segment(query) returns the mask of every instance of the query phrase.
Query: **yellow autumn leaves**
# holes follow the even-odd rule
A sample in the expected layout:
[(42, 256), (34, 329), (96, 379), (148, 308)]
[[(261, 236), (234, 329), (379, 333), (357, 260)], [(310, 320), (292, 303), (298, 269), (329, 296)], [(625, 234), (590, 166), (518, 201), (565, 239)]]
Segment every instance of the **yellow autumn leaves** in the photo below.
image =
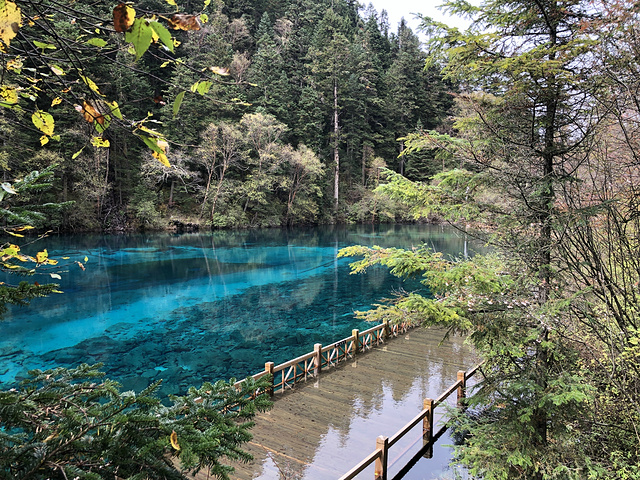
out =
[(0, 51), (6, 52), (11, 40), (16, 36), (19, 29), (22, 25), (22, 19), (20, 10), (15, 3), (5, 0), (0, 0)]
[[(138, 16), (136, 11), (131, 5), (121, 2), (113, 10), (113, 28), (115, 32), (124, 34), (125, 41), (130, 44), (129, 51), (139, 58), (154, 44), (172, 52), (178, 43), (168, 29), (188, 31), (200, 30), (202, 24), (208, 21), (206, 14), (195, 15), (178, 12), (164, 16)], [(92, 141), (94, 147), (109, 147), (109, 141), (105, 138), (104, 133), (114, 119), (123, 119), (117, 103), (107, 101), (94, 81), (80, 71), (80, 79), (95, 94), (92, 99), (83, 100), (81, 105), (76, 105), (76, 109), (88, 123), (92, 124), (97, 134)], [(0, 0), (0, 52), (8, 53), (11, 42), (23, 26), (23, 15), (20, 8), (11, 0)], [(168, 143), (162, 134), (145, 126), (144, 120), (133, 123), (135, 133), (151, 150), (153, 156), (166, 166), (170, 166), (167, 156)], [(38, 88), (35, 87), (27, 92), (25, 88), (4, 83), (0, 87), (0, 107), (15, 109), (20, 109), (19, 101), (22, 97), (34, 99), (38, 97)], [(51, 140), (59, 140), (59, 135), (54, 134), (55, 128), (54, 117), (40, 106), (31, 116), (32, 123), (41, 133), (40, 142), (43, 146)], [(5, 69), (19, 75), (25, 75), (20, 56), (5, 60)], [(33, 40), (33, 44), (44, 54), (50, 50), (57, 50), (57, 45)], [(107, 45), (107, 41), (101, 38), (91, 38), (84, 43), (101, 48)], [(52, 64), (48, 66), (54, 75), (59, 78), (68, 74), (60, 66)], [(63, 102), (62, 94), (69, 91), (73, 87), (69, 86), (51, 101), (51, 108)], [(185, 92), (181, 92), (173, 105), (176, 115)], [(218, 75), (229, 75), (225, 69), (214, 67), (212, 71)], [(198, 93), (204, 94), (206, 83), (198, 86)], [(168, 4), (177, 8), (176, 0), (165, 0)], [(212, 0), (204, 0), (205, 9)], [(28, 79), (34, 84), (39, 80)], [(81, 153), (77, 152), (73, 158)]]
[(170, 442), (172, 446), (175, 450), (179, 450), (181, 449), (178, 443), (178, 440), (177, 433), (174, 431), (173, 430), (170, 436)]

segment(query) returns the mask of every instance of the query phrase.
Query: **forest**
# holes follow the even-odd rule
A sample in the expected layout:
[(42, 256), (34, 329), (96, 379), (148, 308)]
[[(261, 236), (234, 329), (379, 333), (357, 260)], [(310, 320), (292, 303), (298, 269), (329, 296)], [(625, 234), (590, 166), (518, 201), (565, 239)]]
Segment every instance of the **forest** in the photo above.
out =
[[(3, 107), (0, 158), (5, 180), (16, 179), (31, 171), (56, 166), (52, 188), (41, 202), (73, 202), (73, 206), (54, 226), (63, 231), (161, 229), (177, 224), (194, 224), (206, 228), (282, 226), (300, 224), (395, 221), (407, 213), (398, 204), (373, 193), (385, 166), (416, 180), (425, 179), (440, 168), (427, 153), (398, 158), (406, 133), (441, 126), (453, 104), (452, 84), (443, 80), (436, 67), (424, 70), (426, 55), (417, 36), (403, 22), (392, 32), (384, 13), (351, 1), (214, 2), (184, 6), (194, 22), (190, 30), (179, 29), (147, 46), (144, 56), (128, 52), (131, 43), (111, 26), (114, 5), (67, 2), (22, 7), (25, 18), (32, 18), (33, 25), (11, 40), (11, 56), (4, 56), (3, 85), (4, 106), (13, 105), (12, 97), (33, 95), (38, 110), (49, 113), (57, 130), (42, 147), (27, 109)], [(135, 4), (138, 18), (171, 18), (171, 2), (143, 1)], [(148, 138), (161, 140), (164, 164), (153, 158)], [(114, 109), (105, 125), (103, 113)]]
[[(639, 99), (640, 11), (632, 0), (452, 0), (443, 2), (447, 11), (471, 21), (465, 31), (422, 17), (425, 46), (404, 23), (392, 33), (383, 13), (346, 1), (187, 2), (179, 7), (174, 0), (113, 5), (0, 0), (2, 161), (5, 178), (0, 195), (8, 240), (2, 246), (2, 270), (29, 276), (42, 266), (56, 266), (45, 250), (29, 258), (13, 242), (28, 229), (120, 230), (190, 224), (212, 227), (262, 227), (326, 222), (443, 221), (489, 247), (489, 253), (452, 259), (423, 245), (408, 249), (351, 246), (338, 255), (353, 258), (353, 274), (382, 264), (395, 276), (420, 279), (424, 288), (401, 293), (356, 315), (373, 321), (408, 322), (444, 328), (448, 335), (464, 335), (482, 361), (479, 383), (471, 390), (463, 411), (451, 412), (450, 424), (459, 439), (454, 460), (476, 479), (640, 479), (640, 330)], [(253, 415), (269, 405), (261, 396), (247, 400), (261, 385), (248, 384), (242, 393), (226, 382), (194, 388), (167, 408), (154, 398), (154, 385), (139, 394), (124, 392), (87, 365), (68, 371), (36, 372), (23, 390), (0, 391), (0, 474), (8, 478), (185, 478), (186, 472), (207, 469), (220, 479), (230, 476), (223, 458), (241, 459)], [(25, 282), (0, 285), (1, 306), (55, 293), (56, 285)], [(180, 456), (182, 471), (165, 459)]]

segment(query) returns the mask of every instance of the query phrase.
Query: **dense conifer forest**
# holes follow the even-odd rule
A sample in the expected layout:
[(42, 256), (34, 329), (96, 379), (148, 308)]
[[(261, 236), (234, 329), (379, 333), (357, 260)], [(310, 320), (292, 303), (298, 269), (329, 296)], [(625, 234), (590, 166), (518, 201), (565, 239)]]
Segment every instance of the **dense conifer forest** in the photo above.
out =
[[(25, 31), (10, 42), (21, 67), (4, 66), (7, 80), (18, 82), (30, 73), (39, 90), (37, 106), (52, 115), (59, 136), (42, 147), (27, 114), (19, 109), (2, 109), (0, 157), (6, 181), (55, 164), (55, 182), (45, 201), (75, 203), (56, 224), (65, 231), (167, 228), (171, 222), (200, 224), (204, 227), (250, 227), (337, 222), (375, 222), (402, 219), (405, 211), (396, 203), (372, 193), (385, 166), (416, 179), (424, 179), (442, 168), (427, 153), (397, 159), (407, 133), (441, 126), (453, 103), (452, 86), (443, 80), (436, 68), (424, 69), (426, 55), (417, 36), (404, 22), (392, 30), (384, 13), (350, 0), (254, 2), (218, 1), (183, 6), (193, 17), (197, 29), (172, 31), (169, 47), (158, 40), (140, 58), (128, 52), (130, 41), (111, 27), (113, 4), (71, 2), (32, 9), (29, 17), (36, 19), (31, 34), (42, 35), (36, 48)], [(167, 144), (165, 166), (156, 160), (140, 135), (130, 135), (131, 130), (142, 132), (133, 122), (157, 132)], [(135, 4), (136, 12), (170, 16), (172, 2), (144, 1)], [(99, 115), (110, 106), (103, 101), (116, 102), (123, 119), (110, 118), (110, 125), (85, 119), (87, 112)], [(65, 58), (59, 38), (77, 25), (81, 27), (79, 35), (63, 42), (79, 42), (73, 59)], [(33, 58), (39, 47), (55, 70)], [(108, 41), (93, 35), (106, 33)]]

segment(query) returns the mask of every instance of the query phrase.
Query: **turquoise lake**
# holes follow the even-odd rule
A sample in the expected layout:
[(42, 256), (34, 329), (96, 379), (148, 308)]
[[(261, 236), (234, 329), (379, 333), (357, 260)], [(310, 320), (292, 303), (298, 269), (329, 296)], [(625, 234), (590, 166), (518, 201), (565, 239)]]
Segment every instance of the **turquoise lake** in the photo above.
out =
[[(339, 248), (355, 244), (406, 247), (427, 244), (435, 249), (459, 256), (465, 251), (464, 236), (449, 228), (425, 225), (375, 226), (371, 225), (213, 232), (194, 234), (158, 234), (49, 236), (33, 247), (48, 249), (51, 258), (69, 257), (58, 281), (64, 293), (33, 301), (29, 307), (11, 307), (3, 322), (0, 343), (0, 381), (6, 386), (26, 377), (29, 369), (103, 362), (106, 375), (121, 382), (124, 389), (141, 390), (152, 381), (163, 378), (161, 395), (185, 393), (187, 386), (234, 377), (238, 379), (261, 371), (268, 360), (277, 364), (312, 350), (315, 343), (328, 344), (348, 336), (353, 328), (365, 329), (371, 326), (354, 318), (353, 311), (365, 309), (400, 290), (416, 288), (418, 283), (404, 283), (381, 268), (374, 268), (364, 275), (349, 275), (349, 259), (336, 259)], [(46, 275), (35, 278), (40, 284), (52, 280)], [(84, 272), (74, 261), (85, 263)]]

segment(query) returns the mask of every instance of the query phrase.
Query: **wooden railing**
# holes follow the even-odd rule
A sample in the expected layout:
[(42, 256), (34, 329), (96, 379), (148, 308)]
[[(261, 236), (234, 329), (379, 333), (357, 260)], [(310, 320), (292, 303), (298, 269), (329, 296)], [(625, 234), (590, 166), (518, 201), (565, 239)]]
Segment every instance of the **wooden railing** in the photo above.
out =
[(376, 440), (376, 447), (374, 451), (338, 480), (351, 480), (374, 463), (374, 480), (387, 480), (388, 468), (389, 449), (400, 440), (417, 425), (422, 421), (423, 427), (423, 440), (425, 448), (430, 449), (437, 438), (446, 430), (446, 426), (434, 435), (434, 409), (444, 402), (453, 392), (457, 392), (457, 406), (462, 408), (468, 379), (476, 373), (480, 366), (480, 364), (467, 372), (459, 371), (457, 377), (457, 381), (435, 400), (428, 398), (424, 400), (423, 410), (400, 430), (391, 437), (379, 436)]
[[(334, 367), (350, 359), (377, 346), (384, 344), (387, 339), (397, 337), (402, 334), (417, 326), (405, 323), (390, 325), (386, 321), (362, 332), (356, 329), (352, 330), (352, 335), (329, 345), (315, 344), (313, 351), (276, 366), (273, 362), (265, 362), (265, 370), (251, 376), (256, 380), (271, 374), (272, 381), (271, 386), (266, 390), (270, 394), (281, 393), (293, 388), (296, 384), (306, 380), (310, 377), (316, 378), (323, 369)], [(235, 383), (238, 387), (245, 380)], [(257, 391), (256, 395), (265, 392)]]

